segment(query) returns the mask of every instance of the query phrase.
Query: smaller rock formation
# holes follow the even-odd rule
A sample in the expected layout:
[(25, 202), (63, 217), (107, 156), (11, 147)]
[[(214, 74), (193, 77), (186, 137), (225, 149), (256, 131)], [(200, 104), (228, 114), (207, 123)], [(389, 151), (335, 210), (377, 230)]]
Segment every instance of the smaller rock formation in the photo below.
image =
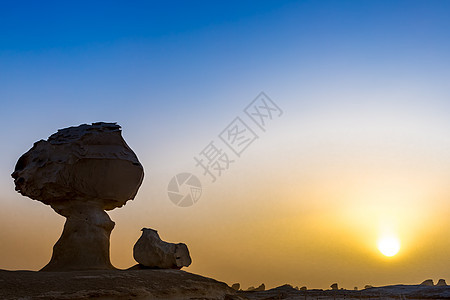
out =
[(434, 286), (433, 280), (432, 279), (428, 279), (424, 281), (419, 285), (424, 286)]
[(447, 284), (445, 280), (446, 279), (439, 279), (438, 284), (437, 282), (436, 286), (447, 286)]
[(233, 289), (237, 291), (240, 289), (240, 284), (239, 283), (235, 283), (230, 287)]
[(302, 286), (301, 288), (300, 286), (300, 291), (307, 291), (307, 287), (306, 286)]
[(371, 285), (365, 285), (364, 289), (369, 289), (374, 287)]
[(133, 253), (134, 258), (139, 264), (148, 268), (167, 269), (180, 269), (183, 267), (188, 267), (192, 261), (186, 244), (182, 243), (169, 243), (161, 240), (156, 230), (148, 228), (142, 228), (143, 233), (134, 246)]
[(330, 286), (332, 290), (338, 290), (339, 288), (338, 289), (338, 284), (336, 283), (334, 283)]

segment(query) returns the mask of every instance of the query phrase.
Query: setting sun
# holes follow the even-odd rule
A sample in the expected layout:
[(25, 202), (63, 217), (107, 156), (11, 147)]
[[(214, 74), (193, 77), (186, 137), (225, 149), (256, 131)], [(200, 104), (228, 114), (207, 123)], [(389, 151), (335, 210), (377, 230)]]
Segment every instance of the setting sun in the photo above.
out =
[(388, 257), (391, 257), (395, 255), (399, 252), (400, 248), (400, 242), (397, 237), (389, 236), (384, 236), (379, 239), (377, 245), (380, 252), (384, 255)]

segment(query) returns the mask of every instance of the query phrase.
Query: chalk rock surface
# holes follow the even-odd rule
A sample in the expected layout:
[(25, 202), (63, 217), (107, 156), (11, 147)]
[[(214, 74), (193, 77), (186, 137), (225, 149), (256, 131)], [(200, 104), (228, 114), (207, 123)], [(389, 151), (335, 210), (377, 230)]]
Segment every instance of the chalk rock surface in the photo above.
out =
[(51, 271), (60, 271), (94, 269), (113, 269), (109, 256), (110, 236), (114, 223), (105, 211), (123, 206), (128, 200), (134, 199), (143, 179), (143, 168), (135, 154), (122, 138), (120, 126), (114, 123), (101, 123), (60, 129), (46, 140), (37, 141), (30, 150), (20, 157), (12, 174), (17, 191), (23, 195), (51, 206), (58, 213), (67, 218), (62, 235), (53, 248), (53, 253), (50, 263), (42, 270)]
[(0, 299), (15, 300), (33, 299), (50, 300), (79, 300), (83, 299), (116, 300), (137, 299), (141, 300), (150, 299), (222, 299), (227, 299), (236, 292), (222, 282), (209, 278), (179, 270), (160, 270), (149, 269), (145, 270), (98, 270), (63, 272), (0, 271)]
[(134, 246), (133, 253), (134, 258), (139, 264), (149, 268), (170, 269), (179, 269), (183, 267), (188, 267), (191, 263), (191, 258), (186, 244), (182, 243), (169, 243), (161, 240), (157, 231), (149, 228), (143, 228), (141, 237), (138, 240)]

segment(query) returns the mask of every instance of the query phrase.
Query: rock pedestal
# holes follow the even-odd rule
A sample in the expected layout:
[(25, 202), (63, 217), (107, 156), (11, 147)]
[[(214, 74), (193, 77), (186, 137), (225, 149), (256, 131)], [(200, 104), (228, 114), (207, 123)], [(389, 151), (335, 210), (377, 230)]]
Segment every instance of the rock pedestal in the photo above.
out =
[(41, 271), (52, 271), (63, 270), (67, 271), (74, 270), (103, 269), (115, 269), (111, 263), (109, 255), (110, 251), (110, 236), (115, 224), (104, 210), (98, 207), (82, 204), (73, 206), (67, 217), (62, 235), (54, 246), (51, 260)]

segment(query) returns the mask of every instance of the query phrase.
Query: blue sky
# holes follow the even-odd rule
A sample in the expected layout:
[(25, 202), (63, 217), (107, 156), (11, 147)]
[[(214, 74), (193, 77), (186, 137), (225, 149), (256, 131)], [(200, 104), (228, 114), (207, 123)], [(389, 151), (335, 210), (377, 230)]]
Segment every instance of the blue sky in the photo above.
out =
[[(303, 102), (302, 107), (308, 105), (309, 99), (296, 100), (294, 96), (312, 84), (326, 86), (344, 84), (390, 85), (430, 81), (437, 83), (448, 75), (449, 31), (448, 13), (450, 4), (445, 1), (229, 1), (220, 3), (208, 1), (136, 1), (131, 4), (124, 2), (50, 1), (36, 2), (4, 1), (0, 16), (0, 99), (4, 108), (2, 118), (9, 120), (18, 110), (36, 125), (36, 116), (43, 112), (50, 113), (58, 124), (74, 123), (95, 118), (118, 119), (123, 115), (144, 118), (139, 113), (159, 112), (150, 116), (155, 118), (166, 112), (209, 115), (214, 109), (226, 113), (228, 106), (232, 110), (245, 98), (253, 97), (261, 90), (276, 91), (289, 102)], [(194, 113), (182, 107), (193, 106)], [(85, 112), (87, 104), (91, 113)], [(52, 116), (45, 121), (53, 122)]]
[[(405, 178), (415, 170), (428, 178), (445, 178), (450, 161), (445, 149), (450, 149), (448, 112), (450, 92), (450, 1), (364, 1), (2, 1), (0, 5), (0, 118), (2, 146), (0, 150), (0, 187), (9, 192), (2, 196), (4, 216), (10, 216), (21, 207), (35, 217), (47, 214), (52, 226), (59, 229), (58, 221), (51, 219), (53, 212), (15, 194), (10, 174), (18, 157), (30, 148), (33, 142), (46, 138), (60, 128), (99, 121), (119, 122), (128, 143), (135, 150), (146, 169), (146, 176), (136, 206), (128, 205), (122, 210), (136, 221), (120, 226), (121, 214), (116, 215), (118, 236), (128, 238), (122, 227), (139, 231), (147, 217), (176, 236), (176, 228), (193, 226), (197, 231), (206, 226), (200, 222), (187, 226), (183, 221), (233, 218), (238, 204), (225, 199), (226, 184), (216, 183), (200, 204), (189, 211), (181, 211), (166, 198), (165, 188), (172, 175), (193, 166), (192, 157), (214, 138), (261, 91), (266, 92), (285, 112), (282, 119), (238, 163), (226, 182), (237, 187), (243, 182), (249, 183), (241, 194), (247, 196), (241, 215), (248, 215), (270, 191), (254, 191), (257, 187), (270, 185), (259, 177), (278, 173), (275, 179), (265, 179), (280, 184), (278, 190), (302, 194), (298, 189), (313, 181), (317, 174), (334, 174), (332, 168), (349, 170), (367, 167), (361, 174), (369, 174), (380, 166), (391, 171), (379, 178)], [(214, 275), (223, 280), (232, 280), (232, 265), (216, 266), (206, 252), (204, 261), (192, 266), (196, 272)], [(273, 271), (273, 277), (285, 282), (296, 275), (296, 270)], [(180, 231), (199, 252), (204, 241), (189, 232)], [(250, 266), (239, 281), (250, 283), (261, 270)], [(412, 282), (416, 278), (412, 270), (394, 273), (388, 280), (408, 277)], [(46, 249), (36, 260), (20, 266), (37, 268), (45, 259)], [(289, 209), (295, 198), (288, 195), (285, 203), (278, 198), (277, 207)], [(242, 224), (242, 235), (265, 236), (256, 229), (252, 231)], [(419, 185), (412, 179), (404, 184), (404, 191), (414, 191)], [(117, 255), (112, 259), (125, 267), (131, 260)], [(316, 201), (325, 211), (333, 197)], [(316, 279), (309, 284), (326, 288), (327, 280)], [(426, 261), (409, 254), (410, 260), (426, 267)], [(373, 275), (382, 277), (386, 269), (373, 267)], [(168, 223), (159, 216), (165, 213), (176, 217)], [(348, 273), (349, 286), (361, 279)], [(0, 216), (0, 227), (14, 221)], [(6, 256), (3, 265), (21, 262)], [(271, 210), (261, 209), (261, 220), (271, 214)], [(310, 202), (302, 200), (306, 211), (312, 210)], [(113, 248), (122, 247), (133, 247), (113, 241)], [(319, 268), (311, 267), (304, 272), (324, 272)], [(427, 200), (417, 200), (417, 212), (422, 210), (422, 203)], [(57, 236), (46, 239), (49, 248)], [(354, 262), (365, 263), (363, 253)], [(444, 209), (435, 212), (448, 210), (448, 201), (442, 201)], [(440, 270), (439, 261), (429, 275)], [(448, 254), (448, 244), (438, 248)], [(361, 210), (372, 207), (361, 201)], [(0, 236), (0, 245), (11, 236)], [(352, 201), (343, 198), (341, 208)], [(249, 263), (258, 266), (249, 253)], [(335, 175), (322, 177), (324, 183)], [(331, 257), (329, 252), (322, 250), (324, 257)], [(411, 212), (410, 219), (421, 219)], [(4, 253), (18, 250), (12, 246)], [(205, 200), (216, 195), (215, 202)], [(433, 190), (428, 184), (423, 190)], [(442, 219), (446, 229), (449, 222)], [(275, 284), (277, 279), (265, 283)]]
[[(41, 111), (51, 112), (70, 123), (86, 122), (96, 117), (114, 120), (125, 114), (140, 119), (144, 118), (140, 113), (158, 112), (150, 116), (156, 119), (162, 111), (184, 114), (208, 116), (214, 109), (223, 112), (235, 109), (244, 98), (254, 97), (260, 90), (274, 91), (289, 102), (301, 102), (301, 109), (309, 105), (310, 99), (295, 99), (309, 86), (316, 84), (333, 89), (333, 85), (365, 85), (369, 88), (424, 84), (442, 84), (448, 74), (449, 33), (448, 2), (443, 1), (281, 1), (208, 2), (136, 2), (131, 5), (124, 2), (55, 2), (32, 3), (11, 2), (1, 11), (0, 68), (1, 100), (6, 106), (4, 111), (10, 118), (14, 110), (27, 106), (21, 113), (30, 114), (30, 121)], [(341, 103), (332, 99), (323, 99), (324, 102)], [(86, 114), (86, 104), (92, 114)], [(359, 102), (368, 101), (362, 97)]]

